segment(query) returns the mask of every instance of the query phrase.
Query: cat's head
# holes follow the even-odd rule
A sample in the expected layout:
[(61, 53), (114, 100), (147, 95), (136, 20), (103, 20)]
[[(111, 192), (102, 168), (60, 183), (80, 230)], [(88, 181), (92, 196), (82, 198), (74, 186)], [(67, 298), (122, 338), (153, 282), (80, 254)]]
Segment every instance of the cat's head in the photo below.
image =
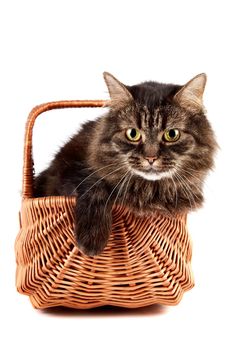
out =
[(118, 167), (123, 163), (121, 173), (127, 169), (134, 175), (150, 181), (155, 181), (164, 178), (174, 177), (181, 182), (191, 172), (195, 175), (195, 171), (204, 174), (213, 166), (213, 156), (216, 146), (214, 135), (211, 127), (204, 113), (203, 100), (203, 95), (206, 82), (206, 75), (201, 73), (184, 85), (162, 84), (155, 82), (147, 82), (132, 86), (125, 86), (109, 73), (103, 73), (111, 98), (109, 105), (110, 111), (105, 119), (101, 134), (97, 151), (101, 150), (104, 164), (114, 162)]
[[(201, 73), (184, 85), (162, 84), (155, 82), (147, 82), (132, 86), (125, 86), (109, 73), (103, 73), (111, 98), (108, 104), (109, 112), (98, 120), (94, 131), (96, 136), (92, 138), (90, 150), (90, 164), (99, 171), (99, 175), (114, 186), (113, 191), (126, 192), (129, 183), (134, 183), (137, 189), (142, 188), (145, 181), (145, 189), (150, 188), (149, 192), (145, 190), (144, 203), (149, 199), (156, 186), (162, 206), (177, 207), (176, 198), (179, 191), (179, 209), (199, 208), (203, 201), (202, 189), (203, 181), (207, 172), (213, 167), (213, 158), (217, 146), (212, 128), (205, 115), (203, 104), (203, 95), (206, 83), (206, 75)], [(124, 191), (119, 190), (121, 184)], [(143, 193), (140, 189), (141, 197), (143, 197)]]

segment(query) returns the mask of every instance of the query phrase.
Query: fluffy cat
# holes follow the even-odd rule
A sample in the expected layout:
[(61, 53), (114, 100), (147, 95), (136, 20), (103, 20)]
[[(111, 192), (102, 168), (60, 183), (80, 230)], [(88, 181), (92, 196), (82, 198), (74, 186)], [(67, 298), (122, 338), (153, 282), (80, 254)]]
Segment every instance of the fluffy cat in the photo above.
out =
[(202, 101), (206, 80), (206, 74), (199, 74), (183, 86), (153, 82), (146, 82), (132, 86), (125, 86), (109, 73), (104, 73), (104, 78), (107, 85), (111, 99), (108, 105), (109, 109), (106, 114), (94, 121), (89, 121), (84, 124), (79, 132), (70, 139), (58, 152), (48, 168), (35, 178), (34, 185), (34, 197), (59, 195), (66, 196), (73, 195), (77, 196), (77, 203), (75, 209), (75, 226), (74, 231), (78, 247), (87, 255), (93, 256), (101, 253), (106, 245), (111, 230), (112, 218), (112, 207), (116, 204), (126, 206), (137, 215), (149, 215), (161, 210), (172, 215), (178, 212), (187, 212), (200, 207), (203, 202), (203, 182), (207, 173), (213, 166), (213, 158), (216, 147), (216, 143), (213, 131), (205, 115)]

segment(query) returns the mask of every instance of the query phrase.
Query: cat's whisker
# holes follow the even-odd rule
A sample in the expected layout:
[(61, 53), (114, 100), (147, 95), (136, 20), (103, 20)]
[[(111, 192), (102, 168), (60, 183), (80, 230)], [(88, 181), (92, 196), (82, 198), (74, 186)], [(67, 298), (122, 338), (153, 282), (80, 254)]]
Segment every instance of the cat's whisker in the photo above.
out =
[[(200, 188), (198, 188), (199, 191), (201, 187), (202, 188), (204, 181), (200, 178), (197, 177), (190, 172), (178, 165), (177, 165), (174, 167), (175, 171), (179, 173), (179, 175), (183, 175), (188, 182), (189, 179), (190, 184), (194, 185), (194, 181), (193, 183), (188, 177), (190, 177), (194, 179), (196, 184), (199, 185), (200, 183)], [(186, 173), (187, 174), (186, 176), (182, 173)]]
[[(123, 181), (124, 184), (124, 180), (127, 175), (129, 171), (129, 170), (122, 176), (124, 177), (121, 177), (120, 181), (116, 184), (108, 197), (108, 198), (105, 204), (104, 211), (104, 216), (106, 211), (107, 205), (111, 197), (115, 190), (118, 186)], [(119, 190), (118, 193), (119, 195)]]
[(173, 178), (173, 172), (169, 169), (168, 171), (170, 175), (170, 177), (173, 183), (175, 192), (175, 206), (177, 209), (178, 199), (177, 184), (175, 182)]
[[(190, 190), (194, 190), (192, 188), (192, 186), (196, 188), (199, 191), (197, 192), (201, 192), (201, 189), (203, 185), (203, 181), (200, 181), (202, 180), (195, 177), (193, 177), (195, 181), (191, 181), (188, 177), (189, 174), (191, 178), (193, 174), (189, 173), (187, 175), (183, 174), (183, 172), (187, 173), (183, 168), (179, 167), (180, 168), (175, 168), (177, 173), (179, 174), (179, 176), (183, 178), (183, 180), (186, 182), (187, 186), (189, 182), (189, 184)], [(180, 173), (179, 171), (180, 169)]]
[(193, 171), (191, 172), (193, 173), (202, 174), (202, 170), (198, 170), (193, 168), (189, 166), (188, 167), (186, 163), (185, 166), (185, 168), (179, 164), (177, 164), (175, 165), (185, 170), (186, 169)]
[(126, 197), (127, 192), (130, 181), (133, 176), (133, 173), (130, 174), (132, 175), (130, 175), (128, 180), (126, 186), (124, 193), (123, 198), (121, 202), (121, 206), (123, 206), (124, 202), (124, 201)]
[(192, 210), (193, 210), (192, 201), (194, 205), (195, 203), (192, 193), (191, 194), (190, 189), (187, 188), (187, 185), (177, 172), (173, 174), (175, 175), (174, 176), (179, 184), (181, 185), (181, 187), (186, 195), (188, 200), (189, 200), (190, 205), (191, 209)]
[[(186, 184), (186, 182), (179, 172), (176, 172), (177, 179), (178, 177), (180, 181), (180, 185), (181, 184), (183, 185), (183, 189), (184, 187), (189, 193), (191, 189), (192, 190), (188, 184), (187, 182)], [(193, 196), (192, 192), (189, 194), (191, 194), (193, 198)]]
[[(186, 187), (189, 191), (192, 196), (194, 204), (195, 202), (194, 196), (195, 197), (197, 198), (195, 199), (199, 199), (199, 198), (195, 192), (194, 194), (193, 188), (189, 185), (190, 184), (186, 182), (187, 180), (180, 174), (179, 174), (183, 180), (184, 184), (185, 182)], [(200, 191), (200, 189), (197, 190)]]
[(195, 196), (197, 200), (199, 199), (197, 195), (193, 192), (193, 188), (190, 187), (190, 186), (180, 174), (179, 174), (182, 180), (182, 181), (185, 185), (185, 187), (188, 192), (190, 196), (190, 200), (191, 199), (194, 206), (194, 208), (196, 203)]
[[(108, 165), (98, 169), (87, 176), (79, 183), (71, 193), (70, 195), (71, 195), (79, 188), (81, 184), (96, 173), (102, 170), (112, 166), (116, 165), (117, 163), (112, 163)], [(124, 164), (124, 163), (126, 164), (125, 160), (124, 162), (121, 162), (117, 164)], [(87, 169), (92, 169), (90, 168), (84, 168)]]
[(107, 174), (96, 181), (86, 192), (79, 197), (79, 199), (83, 198), (91, 189), (105, 178), (110, 175), (116, 172), (125, 167), (125, 165), (122, 166)]
[(129, 170), (126, 175), (121, 185), (119, 191), (118, 189), (118, 193), (113, 203), (113, 207), (117, 201), (118, 198), (124, 187), (124, 185), (125, 185), (128, 178), (128, 175), (131, 170)]
[[(203, 184), (203, 182), (200, 177), (195, 176), (193, 173), (192, 174), (193, 170), (194, 172), (195, 170), (191, 168), (187, 168), (186, 166), (186, 168), (179, 166), (181, 165), (176, 164), (175, 169), (177, 170), (181, 170), (181, 171), (186, 173), (195, 179), (202, 184)], [(196, 171), (197, 175), (198, 174), (202, 174), (201, 173), (200, 171)], [(192, 171), (192, 172), (191, 172), (187, 170), (187, 169), (191, 170)]]
[[(204, 185), (212, 194), (214, 194), (214, 190), (212, 186), (211, 187), (209, 183), (204, 181), (203, 174), (200, 173), (202, 172), (195, 171), (197, 172), (195, 173), (200, 174), (202, 175), (202, 177), (201, 179), (194, 175), (190, 172), (186, 170), (183, 169), (183, 171), (189, 175), (191, 177), (198, 183), (199, 182), (201, 189)], [(187, 168), (190, 169), (192, 171), (194, 170), (191, 168)]]
[(192, 173), (190, 174), (194, 175), (194, 173), (199, 174), (203, 173), (199, 170), (194, 169), (194, 168), (188, 167), (186, 166), (188, 165), (182, 166), (178, 164), (176, 164), (176, 167), (178, 167), (183, 170), (187, 171), (187, 169), (191, 171)]
[[(200, 185), (202, 188), (204, 184), (206, 188), (213, 193), (214, 191), (212, 187), (206, 182), (204, 181), (203, 174), (204, 176), (203, 172), (197, 170), (186, 166), (186, 167), (184, 170), (183, 168), (179, 166), (179, 170), (180, 169), (194, 179), (195, 179), (196, 182), (200, 183)], [(201, 178), (194, 175), (193, 172), (198, 175), (200, 176), (201, 174)], [(189, 170), (191, 171), (188, 171)]]
[[(191, 186), (192, 188), (192, 186), (196, 188), (196, 189), (200, 194), (201, 190), (201, 187), (197, 187), (199, 186), (193, 182), (191, 182), (188, 178), (188, 177), (183, 174), (179, 173), (180, 176), (183, 177), (184, 181), (188, 182), (190, 184), (189, 188), (190, 186), (190, 190), (192, 190)], [(196, 196), (197, 199), (199, 197), (194, 193), (192, 194)], [(199, 182), (201, 185), (202, 187), (202, 184), (203, 183)]]
[(191, 211), (192, 209), (192, 204), (191, 200), (189, 196), (189, 194), (186, 189), (182, 182), (177, 175), (177, 174), (178, 173), (174, 174), (174, 176), (176, 179), (176, 180), (179, 184), (182, 189), (183, 189), (184, 193), (186, 196), (190, 204)]
[(124, 181), (125, 175), (127, 174), (124, 174), (114, 187), (110, 193), (106, 201), (104, 209), (104, 216), (105, 214), (106, 208), (109, 201), (116, 188), (119, 186), (122, 181)]

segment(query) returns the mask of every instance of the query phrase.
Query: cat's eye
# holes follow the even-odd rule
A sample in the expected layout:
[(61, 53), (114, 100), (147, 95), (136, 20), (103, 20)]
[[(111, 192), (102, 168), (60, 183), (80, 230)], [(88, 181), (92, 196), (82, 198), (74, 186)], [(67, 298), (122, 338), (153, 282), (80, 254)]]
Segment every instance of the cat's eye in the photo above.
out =
[(163, 137), (164, 141), (169, 142), (173, 142), (177, 141), (180, 137), (180, 131), (177, 129), (166, 129), (163, 135)]
[(141, 138), (141, 134), (139, 130), (135, 128), (131, 128), (126, 131), (126, 136), (129, 141), (134, 142), (138, 142)]

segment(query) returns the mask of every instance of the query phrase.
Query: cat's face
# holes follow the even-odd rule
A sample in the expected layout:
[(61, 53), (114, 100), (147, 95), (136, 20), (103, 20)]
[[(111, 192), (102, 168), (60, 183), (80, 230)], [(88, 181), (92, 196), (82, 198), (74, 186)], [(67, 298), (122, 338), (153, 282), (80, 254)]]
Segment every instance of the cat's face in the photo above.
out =
[(195, 176), (195, 172), (204, 173), (212, 167), (213, 161), (213, 153), (216, 145), (211, 127), (203, 112), (202, 99), (205, 83), (206, 75), (199, 75), (183, 87), (175, 85), (166, 85), (150, 82), (127, 88), (110, 75), (106, 79), (112, 99), (110, 112), (105, 122), (105, 137), (107, 141), (106, 154), (112, 154), (107, 162), (115, 161), (116, 166), (124, 165), (119, 173), (128, 170), (132, 175), (136, 175), (149, 181), (155, 181), (164, 178), (170, 178), (184, 182), (190, 172)]
[(165, 107), (161, 107), (155, 108), (152, 112), (145, 107), (127, 107), (127, 112), (119, 112), (115, 132), (112, 137), (111, 145), (118, 153), (118, 157), (119, 161), (126, 161), (132, 173), (151, 181), (159, 180), (164, 177), (170, 177), (175, 174), (176, 169), (181, 168), (186, 164), (192, 165), (194, 155), (197, 151), (198, 146), (195, 140), (195, 130), (189, 130), (189, 117), (183, 112), (177, 108)]

